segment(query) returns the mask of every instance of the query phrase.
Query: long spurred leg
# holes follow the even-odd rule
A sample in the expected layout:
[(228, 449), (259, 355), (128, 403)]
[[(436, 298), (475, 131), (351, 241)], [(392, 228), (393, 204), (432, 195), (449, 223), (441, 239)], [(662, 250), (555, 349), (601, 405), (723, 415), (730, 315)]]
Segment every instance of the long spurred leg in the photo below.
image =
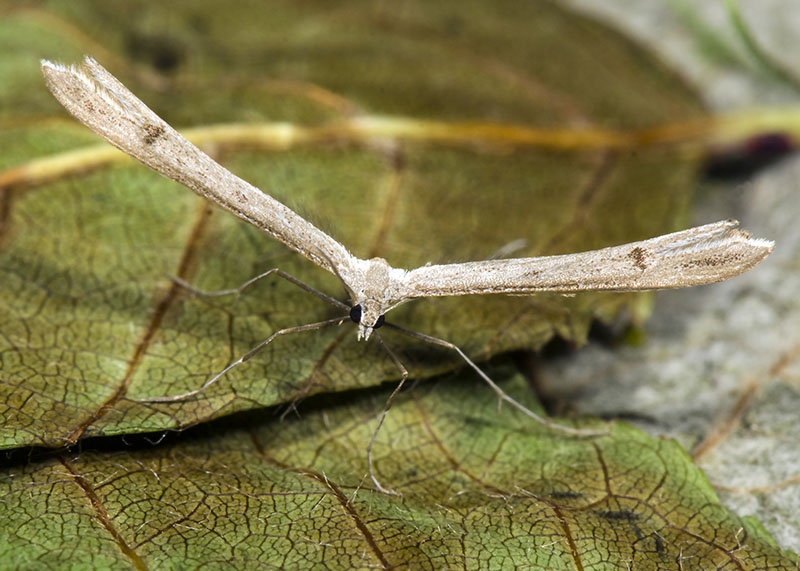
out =
[[(230, 295), (239, 295), (247, 288), (262, 279), (274, 274), (313, 295), (345, 311), (349, 311), (350, 307), (346, 304), (322, 292), (278, 268), (273, 268), (248, 280), (236, 288), (212, 291), (208, 291), (197, 288), (179, 277), (171, 277), (172, 281), (181, 287), (200, 296), (211, 297)], [(278, 336), (294, 333), (318, 329), (330, 324), (343, 321), (347, 317), (343, 317), (305, 325), (282, 329), (274, 333), (210, 379), (198, 389), (177, 395), (140, 399), (139, 402), (176, 402), (199, 394), (220, 379), (232, 369), (250, 359)]]
[(380, 416), (378, 424), (372, 435), (368, 445), (367, 452), (368, 466), (369, 476), (379, 491), (392, 495), (400, 495), (396, 491), (385, 488), (381, 485), (374, 473), (372, 454), (373, 445), (389, 411), (396, 397), (399, 393), (404, 385), (409, 375), (408, 371), (396, 355), (382, 339), (378, 333), (373, 333), (374, 336), (390, 357), (395, 365), (401, 373), (401, 379), (387, 400), (383, 410)]
[(192, 391), (176, 395), (169, 396), (145, 398), (138, 401), (147, 403), (154, 402), (174, 402), (186, 399), (196, 395), (207, 389), (235, 367), (247, 361), (255, 355), (275, 339), (280, 336), (288, 334), (321, 329), (326, 326), (342, 322), (347, 317), (338, 317), (319, 322), (282, 329), (274, 333), (254, 347), (241, 357), (226, 367), (210, 379), (201, 387)]
[(597, 431), (578, 429), (560, 425), (532, 411), (506, 393), (456, 345), (450, 342), (392, 324), (386, 322), (385, 326), (413, 338), (455, 351), (494, 391), (501, 402), (505, 401), (519, 410), (527, 416), (547, 427), (573, 435), (584, 436), (599, 436), (607, 434), (607, 431)]
[(209, 297), (221, 296), (234, 294), (239, 295), (247, 288), (256, 282), (273, 274), (287, 281), (321, 299), (329, 303), (346, 311), (350, 311), (350, 306), (322, 292), (278, 268), (272, 268), (248, 280), (236, 288), (227, 289), (223, 290), (209, 291), (199, 289), (179, 277), (175, 276), (171, 278), (177, 285), (200, 296)]

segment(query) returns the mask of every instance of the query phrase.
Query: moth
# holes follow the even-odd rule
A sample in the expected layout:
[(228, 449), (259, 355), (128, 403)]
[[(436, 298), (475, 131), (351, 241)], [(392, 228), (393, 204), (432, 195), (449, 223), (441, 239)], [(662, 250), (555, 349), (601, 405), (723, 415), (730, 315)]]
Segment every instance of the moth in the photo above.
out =
[[(538, 292), (627, 291), (687, 287), (725, 280), (750, 269), (767, 257), (775, 245), (771, 241), (755, 238), (738, 229), (738, 221), (726, 220), (637, 242), (580, 253), (423, 266), (413, 269), (394, 268), (383, 258), (360, 259), (349, 252), (346, 247), (278, 201), (224, 168), (169, 126), (96, 61), (88, 56), (80, 66), (67, 66), (42, 60), (42, 69), (47, 85), (59, 102), (82, 123), (116, 147), (165, 176), (179, 182), (261, 230), (339, 278), (349, 294), (349, 305), (318, 291), (279, 270), (271, 270), (254, 279), (274, 273), (346, 310), (348, 318), (357, 324), (358, 340), (368, 340), (385, 322), (385, 314), (402, 304), (418, 298), (486, 294), (533, 294)], [(337, 319), (280, 330), (196, 390), (179, 395), (152, 398), (147, 401), (176, 401), (196, 395), (279, 335), (313, 329), (342, 320)], [(508, 396), (456, 346), (443, 340), (391, 325), (395, 329), (456, 351), (503, 399), (548, 426), (548, 422)], [(407, 371), (392, 354), (405, 379)]]

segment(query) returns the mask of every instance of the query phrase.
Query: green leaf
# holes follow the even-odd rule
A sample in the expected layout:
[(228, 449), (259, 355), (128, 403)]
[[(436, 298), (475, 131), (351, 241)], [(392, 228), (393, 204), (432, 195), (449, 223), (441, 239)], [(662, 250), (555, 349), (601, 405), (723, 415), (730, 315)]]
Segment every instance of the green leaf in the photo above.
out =
[[(172, 75), (144, 68), (152, 54), (105, 55), (106, 65), (175, 126), (239, 120), (226, 137), (213, 130), (204, 142), (233, 170), (321, 225), (360, 257), (381, 256), (400, 267), (488, 258), (509, 243), (523, 238), (528, 245), (513, 254), (523, 256), (580, 251), (657, 235), (680, 227), (694, 172), (694, 155), (669, 153), (663, 148), (619, 145), (627, 131), (699, 115), (695, 99), (652, 60), (645, 63), (627, 42), (548, 3), (507, 2), (520, 16), (509, 22), (502, 9), (476, 2), (450, 7), (420, 3), (415, 10), (386, 12), (357, 3), (333, 10), (325, 3), (303, 15), (276, 4), (265, 25), (234, 2), (228, 18), (210, 17), (196, 4), (154, 3), (138, 8), (148, 17), (127, 20), (98, 3), (79, 15), (22, 11), (3, 21), (0, 34), (25, 44), (4, 68), (11, 84), (36, 95), (30, 113), (7, 120), (3, 136), (19, 166), (5, 173), (4, 247), (0, 257), (2, 292), (3, 446), (63, 445), (84, 436), (140, 432), (185, 426), (239, 410), (291, 402), (316, 393), (372, 386), (398, 377), (398, 370), (377, 344), (357, 344), (352, 325), (280, 338), (251, 361), (237, 368), (194, 401), (156, 406), (138, 404), (139, 399), (191, 391), (277, 329), (336, 317), (338, 311), (277, 278), (264, 279), (237, 299), (200, 298), (173, 285), (168, 276), (179, 275), (201, 289), (229, 289), (275, 266), (332, 295), (344, 297), (338, 280), (227, 213), (215, 211), (187, 190), (92, 144), (97, 140), (48, 98), (34, 58), (75, 61), (86, 48), (69, 26), (87, 27), (103, 45), (115, 46), (116, 36), (163, 38), (162, 21), (204, 21), (202, 43), (190, 27), (170, 30), (170, 47), (161, 50), (178, 58)], [(580, 344), (593, 317), (613, 317), (622, 307), (636, 308), (636, 295), (592, 295), (443, 299), (410, 303), (389, 315), (395, 323), (454, 342), (477, 360), (508, 350), (538, 348), (555, 334)], [(461, 364), (455, 355), (388, 333), (386, 340), (416, 377), (430, 376)], [(390, 115), (421, 127), (415, 137), (354, 135), (345, 126)], [(316, 132), (316, 138), (287, 143), (275, 135), (275, 125)], [(261, 122), (267, 133), (262, 139), (241, 136), (242, 121)]]
[[(175, 287), (167, 277), (177, 274), (203, 289), (232, 288), (270, 267), (279, 267), (332, 295), (343, 296), (339, 282), (254, 229), (204, 203), (190, 192), (108, 152), (58, 107), (40, 80), (38, 57), (71, 62), (90, 52), (172, 124), (190, 128), (225, 165), (319, 224), (361, 257), (381, 255), (397, 266), (486, 258), (516, 239), (528, 242), (515, 256), (570, 252), (644, 238), (683, 226), (695, 169), (695, 154), (632, 144), (649, 129), (703, 116), (696, 99), (656, 62), (613, 33), (547, 2), (509, 1), (494, 3), (276, 3), (210, 2), (66, 3), (3, 12), (0, 39), (8, 46), (0, 63), (0, 378), (3, 447), (9, 449), (1, 493), (0, 558), (8, 567), (49, 567), (346, 566), (509, 567), (527, 564), (555, 568), (697, 564), (794, 568), (757, 523), (727, 513), (680, 447), (615, 423), (609, 436), (580, 440), (536, 425), (509, 409), (497, 411), (494, 396), (479, 380), (459, 373), (400, 396), (372, 450), (378, 478), (402, 496), (377, 493), (367, 478), (367, 447), (388, 394), (379, 385), (400, 375), (375, 343), (356, 343), (352, 325), (283, 338), (192, 402), (142, 405), (136, 399), (192, 390), (276, 329), (333, 317), (328, 306), (278, 279), (263, 280), (237, 299), (202, 298)], [(447, 299), (407, 304), (389, 316), (398, 324), (451, 340), (478, 360), (516, 349), (536, 349), (556, 334), (580, 344), (592, 319), (641, 310), (637, 295), (592, 295)], [(430, 377), (460, 366), (448, 352), (387, 334), (386, 340), (416, 377)], [(424, 126), (416, 136), (354, 136), (348, 125), (389, 117)], [(507, 365), (488, 372), (533, 409), (529, 391)], [(84, 438), (79, 450), (43, 451), (32, 446), (61, 446)], [(278, 135), (286, 125), (312, 138), (288, 141)], [(277, 418), (287, 405), (302, 400), (299, 417)], [(229, 415), (180, 435), (170, 430)], [(207, 128), (221, 122), (234, 124), (226, 131)]]
[[(263, 413), (234, 416), (179, 437), (169, 436), (155, 447), (143, 441), (137, 448), (119, 451), (89, 448), (77, 455), (61, 454), (10, 467), (2, 479), (0, 556), (8, 567), (86, 564), (101, 567), (195, 568), (200, 566), (365, 568), (369, 567), (590, 569), (594, 568), (797, 569), (798, 559), (782, 553), (754, 520), (733, 515), (721, 506), (704, 476), (675, 441), (653, 439), (625, 424), (615, 423), (609, 436), (581, 440), (555, 434), (510, 409), (497, 414), (492, 394), (475, 378), (457, 378), (424, 385), (400, 396), (373, 451), (379, 478), (402, 495), (378, 494), (366, 480), (365, 444), (371, 436), (383, 394), (371, 398), (348, 393), (337, 402), (317, 401), (297, 418), (264, 418)], [(512, 393), (525, 399), (526, 382), (503, 366), (492, 371)]]

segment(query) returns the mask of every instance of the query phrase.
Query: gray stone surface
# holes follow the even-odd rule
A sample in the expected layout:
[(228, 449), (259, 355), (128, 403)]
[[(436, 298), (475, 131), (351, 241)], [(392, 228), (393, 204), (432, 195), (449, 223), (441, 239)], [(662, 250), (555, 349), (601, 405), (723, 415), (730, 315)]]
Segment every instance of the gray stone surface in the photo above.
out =
[[(699, 190), (693, 222), (698, 224), (729, 217), (738, 217), (749, 231), (777, 242), (773, 256), (753, 271), (723, 284), (656, 294), (654, 314), (644, 326), (645, 339), (641, 345), (610, 348), (596, 343), (542, 365), (542, 384), (545, 392), (566, 395), (578, 413), (629, 419), (652, 434), (674, 437), (690, 451), (716, 488), (723, 502), (740, 515), (752, 515), (762, 522), (781, 547), (800, 553), (800, 254), (800, 156), (763, 170), (751, 180), (734, 184), (707, 184)], [(717, 113), (774, 105), (798, 104), (800, 93), (748, 65), (741, 66), (708, 57), (699, 47), (685, 20), (675, 16), (674, 7), (685, 2), (613, 0), (571, 0), (567, 3), (600, 17), (642, 41), (687, 78)], [(795, 0), (741, 1), (743, 14), (760, 44), (790, 70), (794, 66), (800, 78), (800, 7)], [(751, 59), (730, 28), (722, 2), (695, 3), (696, 17), (718, 30), (740, 53), (744, 63)]]

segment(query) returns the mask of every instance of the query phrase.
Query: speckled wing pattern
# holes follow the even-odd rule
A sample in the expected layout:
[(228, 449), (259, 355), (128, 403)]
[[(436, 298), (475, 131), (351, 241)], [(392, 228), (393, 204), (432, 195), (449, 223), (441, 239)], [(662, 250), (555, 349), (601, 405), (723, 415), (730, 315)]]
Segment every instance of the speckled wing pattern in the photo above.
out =
[(721, 281), (742, 273), (762, 261), (773, 250), (774, 242), (750, 237), (746, 232), (737, 229), (738, 221), (726, 220), (638, 242), (580, 253), (562, 255), (425, 266), (410, 271), (405, 275), (403, 295), (409, 298), (493, 293), (526, 294), (538, 292), (619, 291), (685, 287)]
[(634, 243), (574, 254), (425, 266), (409, 271), (393, 268), (380, 258), (362, 260), (353, 256), (340, 243), (273, 198), (226, 170), (167, 124), (92, 58), (86, 58), (82, 66), (68, 66), (42, 61), (42, 69), (50, 90), (67, 110), (101, 137), (160, 173), (179, 182), (259, 228), (342, 279), (351, 294), (353, 305), (364, 306), (359, 336), (366, 339), (382, 314), (405, 300), (424, 297), (498, 293), (527, 294), (539, 292), (618, 291), (687, 287), (724, 280), (751, 269), (772, 251), (773, 242), (754, 238), (739, 230), (737, 221), (722, 221)]
[(264, 231), (332, 273), (347, 274), (354, 258), (344, 246), (279, 202), (229, 171), (195, 146), (159, 117), (112, 75), (93, 59), (86, 57), (82, 66), (67, 66), (42, 60), (42, 70), (49, 88), (61, 104), (83, 124), (115, 146), (160, 173), (184, 185)]

